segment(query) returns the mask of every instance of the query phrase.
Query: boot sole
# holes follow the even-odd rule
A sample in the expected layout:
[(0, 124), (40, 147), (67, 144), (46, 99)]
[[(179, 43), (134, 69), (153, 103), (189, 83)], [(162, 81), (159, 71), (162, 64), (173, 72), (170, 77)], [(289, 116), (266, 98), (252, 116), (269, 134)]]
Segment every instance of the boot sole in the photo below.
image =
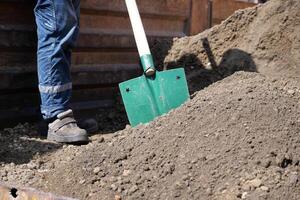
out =
[(60, 143), (69, 143), (73, 144), (74, 143), (78, 144), (83, 143), (88, 143), (89, 141), (88, 136), (86, 135), (71, 136), (67, 137), (69, 136), (63, 136), (57, 135), (53, 133), (48, 133), (47, 140), (54, 141)]

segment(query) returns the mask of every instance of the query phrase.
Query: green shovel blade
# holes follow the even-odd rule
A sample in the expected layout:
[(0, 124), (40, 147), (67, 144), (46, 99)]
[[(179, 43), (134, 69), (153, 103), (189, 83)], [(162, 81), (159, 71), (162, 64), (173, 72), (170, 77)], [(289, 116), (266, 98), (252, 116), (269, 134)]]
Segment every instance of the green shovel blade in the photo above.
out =
[(185, 73), (183, 68), (177, 69), (159, 72), (158, 71), (154, 77), (147, 77), (144, 75), (139, 77), (119, 84), (119, 86), (129, 121), (133, 127), (140, 124), (147, 123), (151, 121), (157, 117), (167, 113), (171, 110), (178, 107), (184, 103), (189, 99), (189, 93)]

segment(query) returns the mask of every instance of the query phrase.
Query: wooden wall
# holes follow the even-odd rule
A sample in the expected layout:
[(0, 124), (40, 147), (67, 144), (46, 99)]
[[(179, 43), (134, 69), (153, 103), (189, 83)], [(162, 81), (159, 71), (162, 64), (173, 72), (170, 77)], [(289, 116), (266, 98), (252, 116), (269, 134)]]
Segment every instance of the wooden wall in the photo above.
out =
[(191, 24), (190, 34), (193, 35), (194, 35), (210, 27), (210, 23), (211, 5), (211, 1), (209, 0), (192, 0), (191, 22), (192, 26)]

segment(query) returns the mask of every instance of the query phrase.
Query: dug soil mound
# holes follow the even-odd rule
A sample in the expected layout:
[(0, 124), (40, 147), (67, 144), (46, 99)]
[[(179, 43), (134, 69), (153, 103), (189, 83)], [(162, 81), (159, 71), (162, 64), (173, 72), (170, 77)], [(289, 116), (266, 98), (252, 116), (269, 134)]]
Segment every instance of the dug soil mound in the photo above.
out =
[(147, 125), (142, 125), (136, 128), (128, 127), (113, 134), (92, 136), (90, 144), (83, 146), (70, 146), (53, 143), (32, 137), (36, 134), (30, 125), (20, 125), (13, 129), (0, 130), (0, 181), (14, 185), (28, 186), (62, 195), (83, 199), (208, 199), (216, 200), (251, 199), (284, 199), (295, 200), (300, 199), (300, 103), (299, 67), (300, 63), (299, 51), (299, 14), (300, 2), (296, 0), (274, 0), (262, 6), (239, 11), (220, 25), (196, 36), (176, 39), (165, 61), (165, 68), (171, 68), (180, 64), (185, 66), (193, 95), (191, 100), (181, 107)]
[[(194, 98), (182, 107), (156, 120), (152, 123), (133, 129), (129, 127), (111, 136), (94, 136), (91, 143), (86, 146), (64, 146), (55, 152), (41, 156), (35, 155), (31, 162), (23, 164), (3, 164), (1, 168), (1, 179), (13, 184), (17, 183), (31, 186), (62, 195), (71, 196), (81, 199), (143, 199), (254, 199), (300, 199), (300, 193), (299, 185), (300, 155), (300, 88), (297, 82), (289, 80), (269, 79), (262, 75), (255, 73), (239, 72), (195, 94)], [(40, 148), (53, 150), (60, 147), (47, 143), (41, 143)], [(29, 141), (17, 149), (27, 152), (30, 145)], [(39, 141), (30, 141), (34, 144)]]
[(164, 62), (164, 67), (169, 69), (175, 67), (184, 66), (188, 74), (188, 78), (190, 82), (190, 88), (192, 92), (196, 91), (205, 87), (212, 83), (232, 74), (237, 71), (256, 71), (265, 75), (300, 79), (300, 4), (300, 0), (272, 0), (265, 4), (256, 7), (238, 11), (221, 24), (195, 36), (174, 39), (173, 43), (168, 45), (157, 45), (154, 47), (159, 66)]

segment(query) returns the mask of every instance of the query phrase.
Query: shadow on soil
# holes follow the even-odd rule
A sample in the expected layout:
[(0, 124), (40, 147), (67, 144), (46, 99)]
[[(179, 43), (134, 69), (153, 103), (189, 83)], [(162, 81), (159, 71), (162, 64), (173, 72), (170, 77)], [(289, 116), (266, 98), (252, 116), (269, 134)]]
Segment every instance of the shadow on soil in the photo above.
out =
[[(221, 60), (218, 64), (215, 58), (214, 54), (211, 49), (210, 44), (207, 38), (203, 38), (202, 41), (202, 45), (199, 49), (203, 48), (207, 57), (209, 61), (209, 65), (204, 65), (197, 55), (193, 54), (186, 54), (181, 57), (178, 61), (174, 62), (164, 63), (163, 69), (166, 70), (181, 67), (185, 68), (186, 73), (190, 92), (192, 94), (198, 91), (203, 89), (208, 86), (229, 76), (233, 74), (238, 71), (257, 72), (257, 68), (255, 63), (250, 54), (242, 50), (238, 49), (231, 49), (225, 52), (222, 56)], [(156, 56), (161, 56), (165, 57), (167, 54), (161, 54)], [(161, 53), (167, 53), (167, 51), (158, 51)], [(172, 44), (169, 44), (169, 48), (171, 48)]]
[[(34, 126), (28, 124), (24, 126), (20, 124), (13, 128), (8, 128), (0, 131), (0, 164), (14, 163), (15, 165), (26, 164), (30, 162), (36, 155), (41, 155), (49, 153), (54, 152), (63, 147), (63, 145), (61, 144), (50, 142), (45, 139), (47, 135), (47, 124), (42, 120)], [(98, 110), (97, 114), (89, 115), (84, 116), (81, 120), (89, 118), (88, 116), (96, 119), (99, 126), (99, 130), (95, 133), (90, 134), (90, 136), (95, 135), (101, 135), (114, 133), (125, 128), (128, 123), (125, 110), (121, 104), (117, 104), (116, 108), (104, 109)]]
[(6, 131), (1, 131), (0, 140), (0, 163), (12, 163), (16, 165), (29, 163), (33, 158), (34, 156), (43, 154), (53, 152), (62, 147), (62, 145), (45, 141), (33, 136), (28, 136), (23, 133), (10, 133)]
[[(54, 152), (61, 148), (62, 148), (62, 144), (55, 143), (45, 140), (47, 133), (47, 124), (42, 120), (35, 125), (24, 124), (20, 124), (13, 128), (7, 128), (3, 130), (0, 130), (0, 163), (13, 163), (17, 165), (29, 163), (36, 155), (40, 155), (49, 153)], [(95, 133), (89, 135), (101, 135), (114, 133), (125, 128), (128, 123), (125, 111), (123, 105), (117, 104), (115, 108), (101, 109), (92, 113), (86, 113), (81, 120), (86, 119), (91, 117), (97, 120), (99, 126), (99, 130)], [(77, 115), (77, 119), (81, 119)], [(95, 112), (97, 113), (95, 116)]]

